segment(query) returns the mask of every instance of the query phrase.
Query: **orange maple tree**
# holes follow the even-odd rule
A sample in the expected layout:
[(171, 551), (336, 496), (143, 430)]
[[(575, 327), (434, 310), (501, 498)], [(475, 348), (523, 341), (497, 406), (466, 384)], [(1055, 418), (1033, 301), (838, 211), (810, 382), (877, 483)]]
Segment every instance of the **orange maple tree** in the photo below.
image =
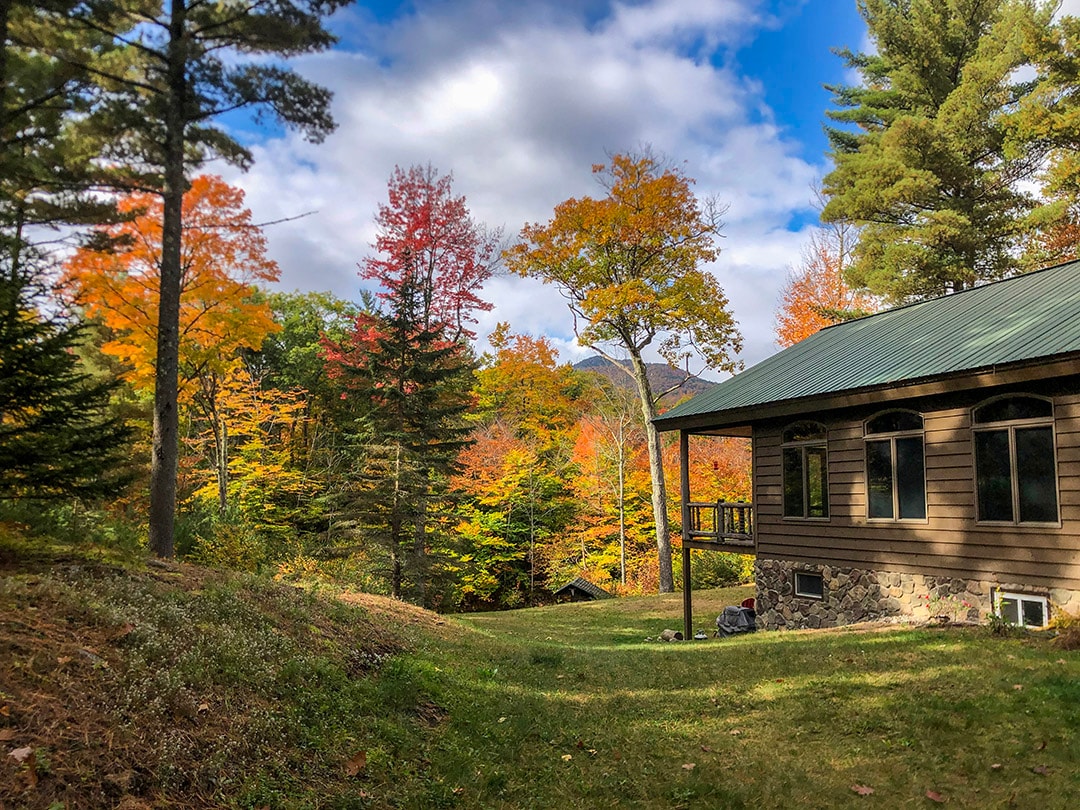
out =
[(844, 271), (851, 254), (851, 234), (834, 231), (816, 231), (805, 249), (800, 266), (790, 274), (782, 291), (776, 326), (777, 343), (782, 347), (793, 345), (825, 327), (850, 317), (862, 315), (875, 310), (877, 305), (872, 297), (848, 287), (844, 279)]
[[(224, 371), (241, 348), (258, 348), (267, 334), (277, 330), (268, 304), (255, 296), (257, 283), (279, 279), (279, 267), (268, 257), (265, 237), (244, 205), (244, 193), (215, 176), (197, 176), (184, 196), (180, 328), (180, 369), (182, 381), (188, 383), (209, 369)], [(74, 303), (82, 307), (88, 316), (99, 318), (114, 333), (101, 349), (126, 364), (126, 378), (140, 390), (153, 390), (162, 246), (162, 201), (158, 195), (135, 192), (119, 200), (119, 212), (131, 216), (130, 220), (98, 228), (98, 238), (75, 252), (65, 265), (64, 281)], [(181, 397), (190, 400), (195, 391), (190, 385), (182, 386)]]
[(1036, 267), (1046, 267), (1077, 259), (1080, 254), (1080, 223), (1075, 216), (1068, 216), (1039, 232), (1031, 244), (1032, 264)]

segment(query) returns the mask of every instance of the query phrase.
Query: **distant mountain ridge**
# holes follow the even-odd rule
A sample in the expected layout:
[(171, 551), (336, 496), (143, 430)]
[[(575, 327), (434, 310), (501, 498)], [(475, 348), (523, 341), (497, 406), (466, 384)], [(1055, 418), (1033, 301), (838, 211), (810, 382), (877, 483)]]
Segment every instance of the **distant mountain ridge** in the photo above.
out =
[[(597, 373), (607, 378), (617, 385), (624, 388), (634, 388), (631, 377), (609, 360), (599, 356), (592, 356), (573, 365), (575, 370)], [(646, 363), (647, 375), (654, 394), (668, 390), (682, 381), (683, 374), (665, 363)], [(709, 390), (718, 383), (693, 377), (680, 387), (662, 398), (662, 404), (669, 406), (686, 397)], [(623, 361), (624, 365), (629, 366), (629, 361)]]

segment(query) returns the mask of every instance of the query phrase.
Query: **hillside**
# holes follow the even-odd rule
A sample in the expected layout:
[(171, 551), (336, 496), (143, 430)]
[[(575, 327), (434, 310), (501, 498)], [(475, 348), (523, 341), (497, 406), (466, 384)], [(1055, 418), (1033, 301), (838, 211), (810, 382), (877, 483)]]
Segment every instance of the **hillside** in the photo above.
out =
[[(648, 378), (654, 392), (666, 391), (681, 383), (681, 387), (662, 398), (662, 406), (669, 407), (685, 398), (711, 389), (717, 383), (695, 377), (683, 382), (683, 374), (665, 363), (646, 363)], [(573, 365), (576, 370), (598, 373), (622, 388), (633, 389), (633, 380), (613, 363), (599, 356), (593, 356)]]
[[(651, 641), (664, 627), (679, 627), (680, 594), (445, 618), (380, 597), (285, 585), (259, 577), (118, 558), (100, 548), (75, 549), (21, 536), (19, 527), (0, 525), (0, 807), (6, 808), (592, 808), (918, 807), (945, 801), (960, 806), (1067, 808), (1080, 793), (1080, 658), (1038, 635), (997, 638), (982, 628), (907, 628), (887, 626), (769, 634), (675, 645)], [(744, 588), (696, 594), (700, 627), (748, 592)]]

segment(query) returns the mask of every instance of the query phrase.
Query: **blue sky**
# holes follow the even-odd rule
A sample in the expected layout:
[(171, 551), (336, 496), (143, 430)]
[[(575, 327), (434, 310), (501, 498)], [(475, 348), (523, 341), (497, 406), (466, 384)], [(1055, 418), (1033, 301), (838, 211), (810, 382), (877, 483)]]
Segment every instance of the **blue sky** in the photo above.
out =
[[(466, 197), (475, 218), (512, 236), (527, 222), (548, 220), (554, 205), (570, 196), (597, 193), (589, 167), (611, 153), (647, 145), (684, 165), (699, 194), (714, 196), (729, 206), (719, 260), (710, 267), (726, 292), (745, 339), (742, 359), (750, 365), (773, 352), (773, 319), (779, 290), (816, 223), (810, 187), (828, 168), (823, 127), (830, 96), (822, 85), (846, 80), (843, 64), (829, 49), (864, 46), (864, 28), (852, 0), (413, 0), (359, 4), (338, 14), (332, 23), (342, 42), (333, 51), (296, 60), (296, 70), (333, 90), (338, 130), (319, 147), (290, 134), (269, 130), (243, 136), (255, 145), (256, 163), (249, 173), (228, 178), (242, 186), (258, 220), (269, 221), (314, 211), (310, 216), (267, 232), (286, 289), (322, 289), (356, 299), (361, 283), (355, 272), (374, 237), (372, 220), (394, 165), (429, 164), (454, 175), (455, 190)], [(500, 276), (485, 288), (496, 309), (479, 325), (482, 336), (504, 320), (516, 331), (549, 336), (568, 361), (590, 354), (574, 343), (569, 313), (557, 292), (532, 281)]]

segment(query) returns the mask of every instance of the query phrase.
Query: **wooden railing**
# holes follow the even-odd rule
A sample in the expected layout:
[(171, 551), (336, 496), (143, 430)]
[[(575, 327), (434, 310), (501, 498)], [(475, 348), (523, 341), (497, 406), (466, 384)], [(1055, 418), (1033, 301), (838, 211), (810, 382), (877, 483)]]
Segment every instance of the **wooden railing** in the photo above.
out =
[(690, 502), (689, 506), (689, 539), (693, 544), (702, 543), (743, 547), (754, 547), (753, 503), (741, 502)]

